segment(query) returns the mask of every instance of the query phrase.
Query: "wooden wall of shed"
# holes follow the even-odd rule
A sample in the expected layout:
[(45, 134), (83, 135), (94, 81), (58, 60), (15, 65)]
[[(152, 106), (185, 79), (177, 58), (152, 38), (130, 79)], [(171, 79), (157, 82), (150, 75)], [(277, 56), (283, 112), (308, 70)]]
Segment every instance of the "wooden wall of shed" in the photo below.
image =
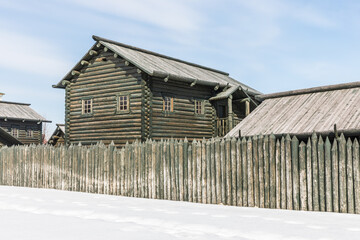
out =
[[(245, 118), (245, 104), (243, 103), (234, 103), (233, 101), (232, 108), (233, 112), (234, 120), (240, 121)], [(226, 119), (228, 115), (228, 99), (226, 98), (227, 99), (218, 100), (213, 103), (216, 109), (218, 109), (218, 106), (221, 105), (225, 106), (226, 110), (226, 117), (225, 115)]]
[[(142, 93), (142, 81), (141, 76), (134, 66), (126, 66), (124, 59), (116, 58), (109, 52), (99, 51), (99, 55), (95, 56), (90, 62), (90, 64), (82, 69), (80, 75), (70, 83), (69, 101), (66, 104), (69, 111), (66, 132), (67, 143), (71, 143), (76, 144), (80, 142), (85, 145), (92, 144), (101, 141), (108, 145), (112, 140), (117, 146), (124, 145), (127, 141), (131, 142), (137, 139), (141, 139), (141, 115)], [(116, 113), (117, 101), (116, 99), (118, 94), (130, 94), (130, 112), (126, 113)], [(81, 100), (89, 97), (93, 98), (93, 114), (90, 116), (83, 116)]]
[[(152, 99), (152, 120), (151, 139), (158, 140), (162, 138), (172, 138), (179, 139), (187, 137), (189, 140), (196, 139), (208, 138), (212, 137), (214, 133), (215, 109), (208, 100), (211, 95), (211, 88), (204, 86), (196, 85), (190, 88), (190, 84), (186, 83), (175, 82), (170, 80), (165, 83), (162, 79), (153, 78), (151, 88), (153, 96)], [(163, 111), (163, 96), (168, 96), (173, 97), (173, 112), (167, 113)], [(195, 115), (195, 100), (205, 100), (205, 115)]]
[[(27, 121), (23, 122), (18, 120), (6, 120), (8, 121), (1, 120), (0, 123), (0, 127), (4, 128), (7, 132), (11, 134), (11, 129), (14, 125), (19, 127), (19, 137), (16, 138), (24, 144), (40, 144), (42, 139), (42, 124), (37, 124), (37, 122), (31, 122)], [(26, 132), (27, 128), (31, 128), (33, 131), (33, 137), (27, 137)]]

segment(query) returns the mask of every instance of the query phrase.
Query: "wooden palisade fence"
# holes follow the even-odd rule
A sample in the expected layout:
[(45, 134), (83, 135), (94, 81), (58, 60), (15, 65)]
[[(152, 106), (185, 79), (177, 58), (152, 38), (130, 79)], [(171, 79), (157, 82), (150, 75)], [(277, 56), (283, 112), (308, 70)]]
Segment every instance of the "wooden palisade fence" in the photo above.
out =
[(212, 139), (192, 142), (172, 140), (127, 144), (123, 149), (117, 149), (112, 145), (107, 146), (100, 144), (88, 147), (80, 146), (59, 147), (45, 146), (21, 146), (0, 148), (0, 184), (4, 185), (59, 189), (66, 190), (120, 195), (125, 196), (188, 201), (193, 202), (255, 207), (349, 213), (360, 213), (360, 187), (359, 144), (357, 138), (346, 140), (343, 136), (331, 142), (314, 134), (308, 141), (299, 143), (296, 137), (290, 138), (289, 136), (277, 139), (273, 136), (262, 136), (238, 139)]

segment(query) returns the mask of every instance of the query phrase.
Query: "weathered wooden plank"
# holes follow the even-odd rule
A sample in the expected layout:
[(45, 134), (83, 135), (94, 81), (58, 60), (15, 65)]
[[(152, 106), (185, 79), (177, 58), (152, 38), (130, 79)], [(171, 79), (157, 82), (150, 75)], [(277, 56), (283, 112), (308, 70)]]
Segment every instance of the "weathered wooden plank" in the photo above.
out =
[(270, 208), (276, 208), (276, 154), (276, 144), (275, 137), (274, 135), (270, 135), (269, 147), (270, 155), (269, 153), (270, 169), (270, 176), (269, 174), (270, 182)]
[(158, 149), (159, 153), (158, 158), (158, 164), (159, 168), (158, 172), (159, 176), (159, 184), (158, 189), (159, 187), (159, 193), (158, 198), (161, 199), (165, 199), (164, 192), (164, 159), (164, 143), (162, 139), (159, 143)]
[(313, 174), (312, 178), (313, 182), (312, 186), (313, 194), (312, 192), (313, 198), (313, 209), (314, 211), (318, 211), (320, 210), (319, 195), (319, 167), (317, 153), (317, 149), (318, 139), (316, 134), (314, 132), (311, 138), (312, 150), (312, 174)]
[(276, 195), (275, 193), (276, 201), (276, 208), (279, 209), (281, 208), (281, 149), (281, 145), (279, 140), (276, 140), (276, 145), (275, 160), (276, 158), (275, 164), (276, 170), (275, 174), (276, 180), (275, 182), (276, 186)]
[(348, 205), (347, 212), (350, 213), (355, 213), (354, 195), (354, 191), (353, 172), (353, 157), (352, 142), (350, 138), (348, 138), (346, 145), (346, 157), (347, 155), (346, 162), (346, 166), (347, 186), (347, 207)]
[(332, 167), (332, 184), (333, 190), (332, 188), (333, 198), (333, 211), (335, 212), (339, 212), (340, 208), (339, 195), (339, 157), (338, 146), (338, 142), (335, 138), (333, 144), (331, 151)]
[(306, 144), (303, 142), (301, 142), (299, 146), (299, 180), (300, 204), (300, 210), (306, 211), (308, 207), (307, 198), (307, 189), (306, 170)]
[(179, 199), (180, 201), (184, 201), (185, 197), (184, 182), (184, 143), (183, 141), (179, 141), (178, 146), (178, 151), (179, 157), (178, 155), (179, 162), (178, 160), (179, 183)]
[(188, 189), (189, 173), (189, 154), (191, 157), (191, 153), (189, 151), (188, 141), (187, 138), (185, 138), (183, 144), (183, 162), (184, 166), (183, 167), (183, 179), (184, 197), (184, 201), (189, 201), (189, 193)]
[[(152, 151), (151, 160), (152, 164), (151, 169), (151, 190), (152, 190), (151, 194), (151, 198), (156, 198), (158, 190), (157, 177), (158, 176), (157, 171), (157, 152), (158, 154), (157, 144), (156, 142), (152, 142)], [(177, 200), (179, 200), (179, 189), (180, 191), (178, 180), (179, 182), (179, 160), (177, 160), (177, 170), (176, 168), (177, 174)]]
[(225, 184), (226, 192), (225, 190), (226, 198), (226, 204), (228, 205), (232, 205), (232, 196), (231, 185), (232, 181), (231, 160), (231, 139), (229, 138), (228, 137), (225, 141), (225, 176), (226, 186)]
[(237, 204), (237, 173), (236, 175), (237, 168), (236, 145), (236, 140), (235, 138), (231, 138), (231, 169), (230, 167), (231, 175), (231, 185), (230, 190), (231, 188), (231, 205), (236, 206)]
[(253, 167), (254, 169), (253, 162), (252, 145), (252, 141), (250, 137), (247, 142), (247, 151), (248, 175), (248, 205), (249, 207), (253, 207), (255, 206), (254, 197), (254, 178)]
[(225, 145), (225, 141), (223, 138), (220, 143), (220, 164), (221, 178), (220, 182), (221, 190), (221, 202), (222, 204), (226, 204), (226, 166), (225, 162), (226, 163)]
[(318, 156), (319, 177), (319, 195), (320, 211), (326, 211), (326, 202), (325, 197), (326, 199), (325, 190), (325, 167), (324, 144), (323, 139), (320, 135), (317, 148)]
[(360, 158), (359, 143), (357, 139), (355, 138), (353, 142), (353, 154), (352, 152), (353, 157), (353, 161), (354, 181), (354, 196), (355, 208), (355, 212), (356, 214), (360, 214)]
[(265, 206), (265, 195), (264, 176), (264, 154), (263, 141), (263, 137), (261, 134), (258, 138), (258, 150), (259, 170), (259, 203), (261, 208), (264, 208)]
[(300, 210), (300, 189), (299, 166), (299, 143), (298, 139), (294, 136), (292, 139), (291, 143), (292, 159), (292, 172), (293, 180), (292, 178), (293, 188), (293, 204), (294, 210)]
[(222, 203), (221, 192), (221, 153), (220, 154), (221, 149), (220, 142), (219, 138), (216, 138), (215, 141), (215, 175), (216, 193), (216, 203), (218, 204)]
[(210, 146), (211, 150), (210, 168), (211, 180), (211, 202), (209, 202), (213, 204), (217, 203), (216, 197), (217, 199), (216, 188), (216, 158), (215, 154), (216, 154), (215, 146), (215, 142), (214, 138), (211, 138), (211, 142)]
[(312, 172), (312, 149), (311, 140), (312, 139), (308, 138), (306, 148), (307, 153), (306, 155), (307, 173), (307, 193), (308, 209), (309, 211), (313, 211), (313, 189), (312, 181), (313, 177)]
[(201, 143), (201, 185), (202, 203), (206, 203), (207, 199), (207, 161), (206, 156), (207, 158), (206, 147), (206, 141), (203, 137), (203, 139)]
[(237, 190), (236, 188), (237, 194), (237, 206), (243, 206), (243, 198), (242, 193), (243, 195), (242, 182), (243, 182), (242, 167), (241, 152), (242, 154), (241, 145), (241, 140), (242, 139), (238, 138), (236, 144), (236, 149), (237, 147), (236, 154), (237, 152), (236, 159), (236, 163), (237, 167), (236, 172), (237, 172), (236, 177), (236, 181)]
[(270, 208), (270, 162), (269, 157), (270, 153), (269, 146), (269, 137), (267, 136), (265, 136), (263, 144), (264, 160), (264, 202), (265, 208)]
[(193, 165), (193, 160), (192, 158), (193, 154), (193, 150), (192, 145), (189, 145), (188, 150), (188, 166), (187, 164), (188, 170), (188, 192), (188, 201), (193, 202), (193, 169), (192, 171)]
[[(147, 151), (147, 146), (145, 142), (141, 144), (141, 152), (140, 167), (140, 181), (141, 179), (140, 186), (140, 196), (144, 198), (145, 197), (146, 185), (146, 164), (147, 159), (146, 155)], [(164, 183), (163, 181), (162, 184), (163, 190), (164, 188)], [(164, 151), (163, 148), (162, 151)], [(163, 160), (165, 159), (160, 159)], [(164, 181), (164, 177), (163, 180)]]
[(332, 173), (331, 168), (332, 170), (331, 153), (331, 145), (330, 141), (328, 137), (326, 137), (325, 144), (325, 155), (324, 153), (325, 161), (325, 191), (326, 211), (331, 212), (333, 211), (333, 207), (332, 190)]
[(281, 139), (281, 171), (280, 175), (281, 187), (281, 208), (283, 209), (287, 209), (287, 200), (286, 195), (287, 197), (286, 189), (287, 191), (286, 180), (286, 158), (285, 143), (285, 139), (283, 136)]
[(292, 210), (293, 208), (293, 188), (292, 169), (291, 149), (291, 139), (289, 135), (287, 135), (285, 139), (286, 156), (286, 172), (287, 194), (287, 209)]
[(193, 195), (192, 193), (193, 198), (193, 202), (197, 202), (198, 200), (198, 191), (197, 172), (197, 158), (198, 152), (197, 145), (198, 145), (196, 140), (194, 140), (192, 144), (192, 148), (193, 150), (192, 155), (193, 153), (192, 160), (192, 181), (193, 187), (192, 185), (193, 191)]
[(171, 189), (172, 191), (171, 179), (172, 175), (171, 177), (171, 148), (169, 140), (167, 140), (166, 143), (166, 156), (165, 158), (166, 162), (165, 173), (166, 171), (166, 176), (164, 176), (166, 183), (166, 198), (167, 200), (171, 200), (172, 194)]
[(254, 184), (253, 182), (254, 190), (254, 204), (256, 207), (260, 207), (260, 197), (259, 171), (259, 167), (258, 148), (258, 140), (256, 136), (255, 135), (252, 139), (252, 148), (253, 158), (253, 170)]
[(202, 145), (201, 141), (198, 141), (196, 147), (196, 152), (197, 150), (196, 157), (196, 174), (197, 172), (196, 179), (195, 178), (197, 188), (196, 191), (196, 195), (197, 197), (196, 202), (201, 203), (202, 201)]
[(211, 141), (209, 140), (207, 141), (206, 142), (206, 156), (205, 160), (206, 168), (206, 203), (211, 203), (212, 196), (211, 187), (212, 182), (211, 171)]
[(248, 205), (248, 171), (247, 152), (247, 142), (246, 138), (242, 138), (241, 142), (242, 156), (242, 172), (243, 180), (242, 184), (243, 188), (243, 195), (242, 193), (243, 199), (243, 206), (247, 207)]
[(345, 214), (348, 210), (347, 201), (347, 182), (346, 161), (346, 141), (344, 135), (342, 134), (339, 140), (339, 194), (340, 212)]

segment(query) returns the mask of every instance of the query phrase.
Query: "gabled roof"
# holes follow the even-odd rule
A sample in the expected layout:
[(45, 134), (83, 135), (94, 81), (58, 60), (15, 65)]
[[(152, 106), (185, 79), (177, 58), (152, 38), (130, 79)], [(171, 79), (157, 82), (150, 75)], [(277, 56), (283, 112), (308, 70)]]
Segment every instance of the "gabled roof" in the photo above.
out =
[[(96, 49), (102, 45), (124, 59), (131, 63), (138, 68), (151, 76), (170, 79), (192, 83), (195, 82), (196, 84), (222, 87), (229, 86), (238, 86), (244, 89), (247, 89), (250, 95), (255, 95), (261, 93), (239, 82), (230, 77), (229, 74), (221, 71), (185, 61), (139, 48), (128, 45), (103, 38), (95, 36), (92, 37), (99, 44), (95, 44), (92, 49)], [(82, 68), (81, 61), (71, 70), (78, 70)], [(62, 80), (68, 80), (72, 78), (71, 71)], [(62, 81), (53, 87), (64, 88)], [(83, 57), (83, 59), (89, 59), (88, 54)]]
[(23, 143), (16, 138), (10, 134), (4, 129), (0, 127), (0, 142), (5, 145), (9, 146), (14, 145), (23, 145)]
[(5, 119), (20, 120), (31, 121), (52, 122), (47, 120), (36, 112), (30, 107), (30, 104), (11, 102), (4, 101), (0, 101), (0, 119)]
[(59, 138), (64, 137), (65, 133), (65, 125), (63, 124), (56, 124), (57, 126), (57, 128), (56, 128), (51, 136), (48, 141), (48, 144), (56, 145), (56, 144), (59, 139)]
[(360, 134), (360, 82), (333, 85), (322, 87), (263, 95), (260, 95), (256, 98), (264, 100), (261, 104), (241, 122), (226, 135), (232, 137), (237, 137), (240, 129), (242, 136), (264, 135), (271, 134), (280, 135), (284, 134), (308, 136), (314, 132), (326, 134), (333, 133), (335, 123), (338, 133), (342, 132), (349, 135)]

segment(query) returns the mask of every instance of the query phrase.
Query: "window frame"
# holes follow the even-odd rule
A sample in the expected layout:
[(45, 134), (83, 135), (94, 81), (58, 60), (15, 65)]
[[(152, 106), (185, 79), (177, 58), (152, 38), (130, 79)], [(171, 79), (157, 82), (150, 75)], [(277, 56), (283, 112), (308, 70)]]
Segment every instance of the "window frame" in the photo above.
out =
[[(194, 114), (197, 116), (204, 116), (205, 114), (205, 100), (198, 99), (194, 99)], [(200, 105), (200, 114), (198, 111), (199, 108), (198, 107), (199, 103)]]
[[(93, 97), (85, 97), (87, 98), (82, 98), (81, 101), (81, 115), (84, 116), (92, 116), (94, 111), (93, 106), (94, 106), (94, 102)], [(85, 108), (86, 101), (90, 101), (90, 109), (91, 111), (89, 112), (85, 112), (86, 109)]]
[[(20, 125), (11, 125), (11, 132), (10, 132), (13, 137), (18, 138), (19, 138), (20, 132)], [(15, 134), (14, 131), (14, 130), (16, 130)]]
[(34, 138), (34, 129), (32, 127), (28, 126), (26, 128), (26, 137), (29, 138)]
[[(131, 113), (130, 108), (131, 94), (129, 93), (120, 93), (116, 95), (116, 113), (119, 114), (126, 114)], [(126, 97), (127, 99), (127, 109), (125, 109), (121, 110), (120, 108), (121, 104), (120, 99), (122, 97)]]
[[(174, 111), (174, 98), (173, 96), (165, 95), (167, 96), (163, 96), (163, 106), (162, 111), (165, 113), (173, 113)], [(169, 104), (166, 103), (168, 102), (167, 99), (170, 99)], [(170, 108), (168, 111), (167, 106), (168, 105)]]

